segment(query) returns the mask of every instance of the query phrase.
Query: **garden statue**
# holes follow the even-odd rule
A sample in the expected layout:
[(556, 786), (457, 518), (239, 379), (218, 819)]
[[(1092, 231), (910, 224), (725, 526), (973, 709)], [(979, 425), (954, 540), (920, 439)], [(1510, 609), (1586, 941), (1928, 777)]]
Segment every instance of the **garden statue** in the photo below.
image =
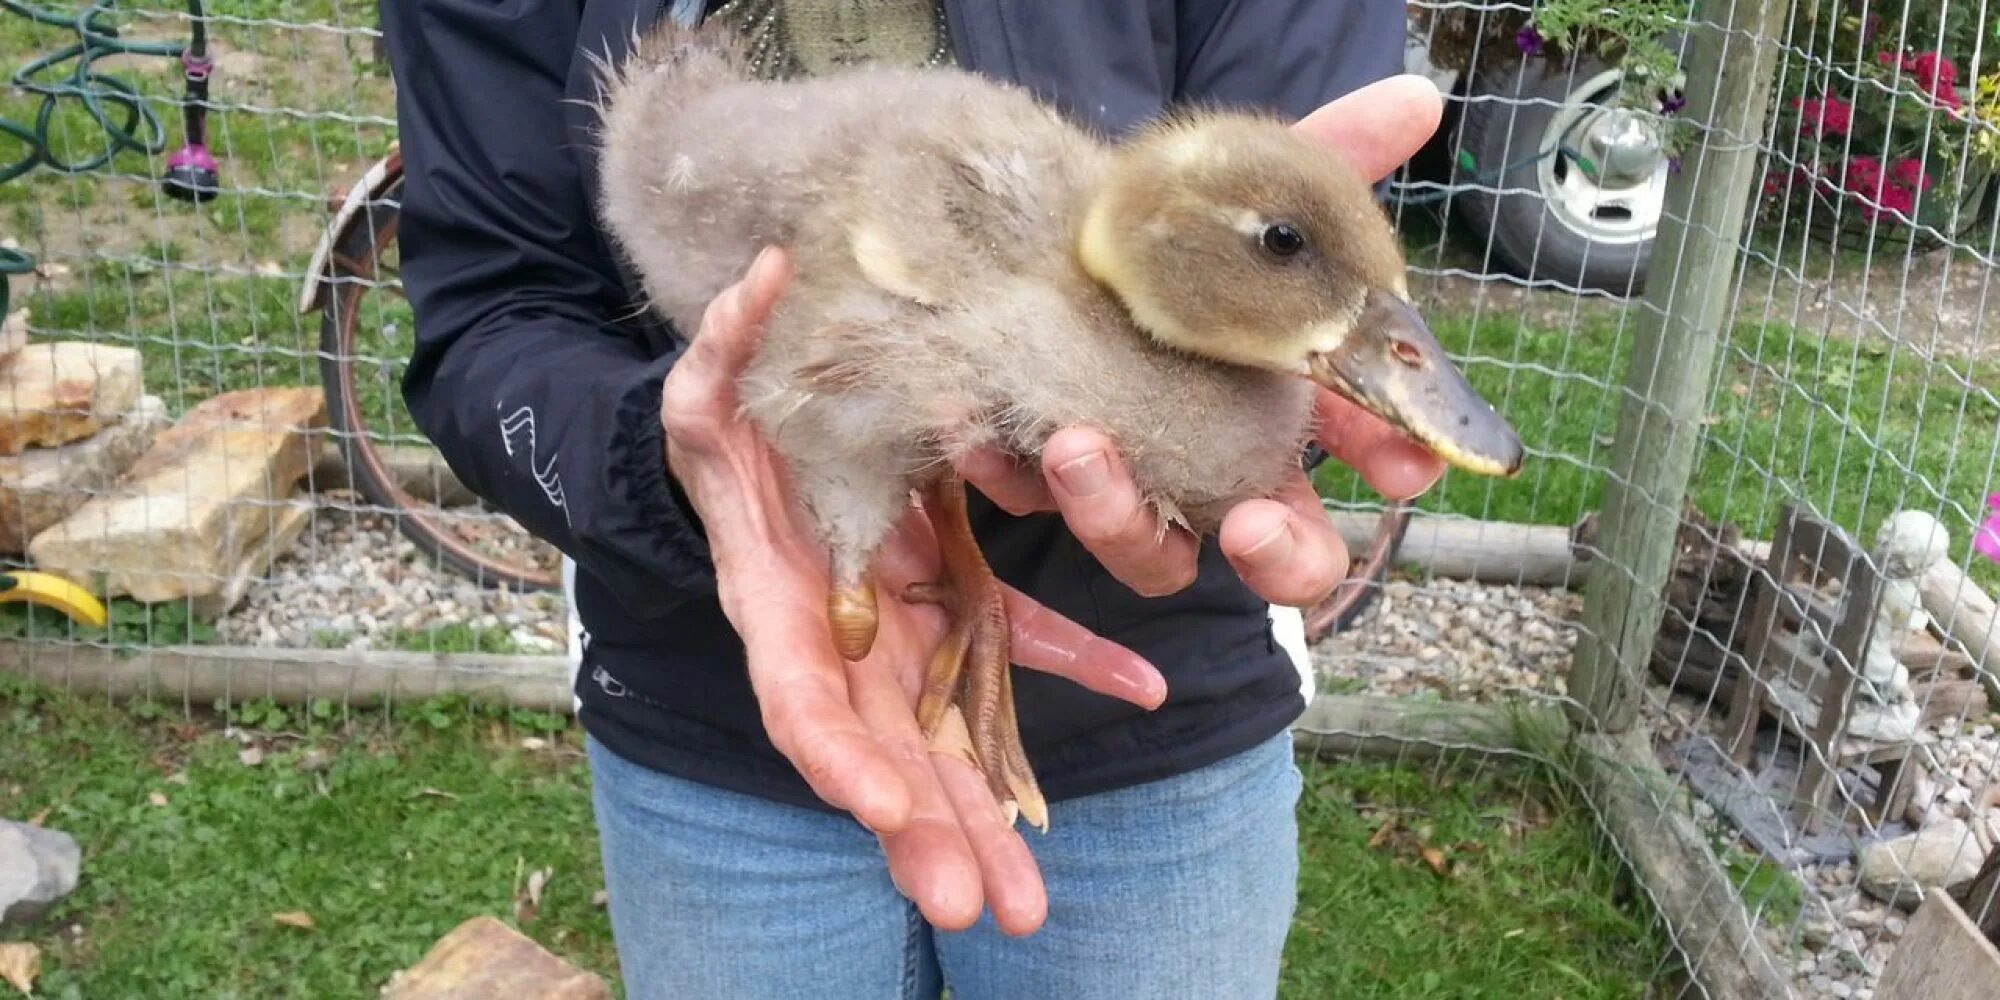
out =
[(1859, 681), (1847, 728), (1851, 735), (1886, 742), (1907, 740), (1915, 734), (1921, 712), (1909, 682), (1909, 672), (1894, 654), (1900, 640), (1911, 632), (1923, 630), (1930, 622), (1921, 600), (1920, 580), (1928, 569), (1947, 554), (1950, 535), (1935, 517), (1921, 511), (1903, 510), (1885, 520), (1875, 539), (1875, 556), (1883, 579), (1875, 620), (1859, 666)]

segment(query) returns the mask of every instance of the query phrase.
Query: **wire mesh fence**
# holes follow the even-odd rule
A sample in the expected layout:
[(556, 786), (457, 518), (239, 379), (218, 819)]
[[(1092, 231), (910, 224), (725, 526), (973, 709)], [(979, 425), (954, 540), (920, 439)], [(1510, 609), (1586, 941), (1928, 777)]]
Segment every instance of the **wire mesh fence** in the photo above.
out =
[[(1595, 934), (1602, 945), (1563, 995), (1866, 996), (1880, 985), (1921, 899), (1953, 886), (1973, 920), (1993, 925), (1993, 888), (1978, 876), (2000, 833), (1993, 601), (2000, 563), (2000, 339), (1988, 318), (2000, 245), (2000, 14), (1984, 2), (1413, 2), (1408, 60), (1450, 95), (1439, 140), (1398, 177), (1390, 205), (1412, 256), (1416, 303), (1479, 389), (1521, 430), (1531, 461), (1514, 481), (1446, 475), (1402, 527), (1395, 570), (1354, 618), (1311, 644), (1318, 698), (1298, 727), (1309, 764), (1301, 829), (1322, 844), (1360, 837), (1448, 880), (1504, 877), (1474, 826), (1525, 844), (1578, 836), (1586, 850), (1532, 853), (1539, 897), (1514, 934), (1487, 941), (1499, 978), (1544, 935)], [(397, 390), (412, 330), (395, 271), (394, 81), (377, 57), (374, 4), (347, 0), (266, 0), (44, 9), (0, 0), (0, 41), (13, 85), (0, 101), (0, 230), (12, 287), (0, 445), (0, 560), (77, 582), (110, 599), (101, 626), (41, 605), (0, 604), (0, 655), (48, 685), (141, 694), (187, 711), (263, 697), (337, 704), (470, 687), (513, 707), (564, 710), (570, 635), (553, 552), (455, 484), (404, 411)], [(1315, 474), (1331, 513), (1358, 549), (1397, 512), (1331, 463)], [(1297, 940), (1338, 940), (1341, 921), (1311, 922), (1344, 888), (1307, 879)], [(1461, 788), (1473, 823), (1424, 814), (1436, 804), (1385, 773)], [(1299, 996), (1339, 991), (1308, 977), (1287, 981)]]

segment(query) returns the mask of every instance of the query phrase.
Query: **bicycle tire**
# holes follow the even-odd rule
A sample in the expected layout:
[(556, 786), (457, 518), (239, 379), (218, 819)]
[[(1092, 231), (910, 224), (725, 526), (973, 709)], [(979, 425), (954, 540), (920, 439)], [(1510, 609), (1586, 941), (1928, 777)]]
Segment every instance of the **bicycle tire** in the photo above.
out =
[(329, 424), (339, 440), (354, 489), (370, 504), (391, 514), (400, 533), (445, 569), (492, 588), (527, 591), (553, 591), (561, 589), (560, 568), (542, 571), (483, 554), (454, 535), (423, 502), (402, 488), (367, 428), (354, 364), (356, 336), (365, 293), (378, 286), (380, 257), (395, 241), (402, 181), (400, 167), (393, 168), (380, 196), (369, 201), (349, 226), (336, 236), (325, 265), (325, 296), (321, 306), (320, 371), (326, 398)]
[(1351, 551), (1347, 575), (1326, 598), (1304, 611), (1306, 638), (1309, 646), (1332, 634), (1347, 631), (1370, 608), (1382, 589), (1393, 566), (1410, 522), (1412, 508), (1406, 500), (1386, 503), (1367, 542), (1357, 551)]

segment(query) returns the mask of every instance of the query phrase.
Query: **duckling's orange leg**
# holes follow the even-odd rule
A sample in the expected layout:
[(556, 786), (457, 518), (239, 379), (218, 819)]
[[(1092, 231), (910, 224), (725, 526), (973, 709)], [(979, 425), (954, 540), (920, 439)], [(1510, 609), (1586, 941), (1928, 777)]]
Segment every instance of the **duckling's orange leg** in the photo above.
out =
[(944, 578), (941, 584), (915, 585), (904, 592), (907, 599), (941, 604), (952, 618), (952, 627), (931, 662), (919, 700), (917, 720), (934, 747), (969, 754), (1004, 807), (1011, 806), (1045, 833), (1048, 825), (1046, 802), (1029, 766), (1020, 739), (1011, 682), (1010, 629), (1000, 585), (980, 551), (968, 520), (963, 481), (949, 474), (923, 490), (923, 502), (940, 546)]

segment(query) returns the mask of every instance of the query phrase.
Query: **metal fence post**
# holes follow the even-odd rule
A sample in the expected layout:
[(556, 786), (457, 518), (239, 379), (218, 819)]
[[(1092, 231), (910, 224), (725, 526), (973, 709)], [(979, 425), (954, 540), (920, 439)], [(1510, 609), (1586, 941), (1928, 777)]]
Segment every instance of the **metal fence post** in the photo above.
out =
[(1674, 540), (1693, 467), (1714, 364), (1729, 321), (1730, 291), (1745, 214), (1755, 191), (1758, 149), (1791, 0), (1695, 0), (1686, 49), (1687, 112), (1702, 128), (1679, 173), (1670, 178), (1628, 369), (1601, 510), (1601, 549), (1586, 587), (1582, 635), (1569, 686), (1579, 724), (1615, 733), (1629, 729), (1636, 715), (1641, 680), (1661, 623), (1663, 588), (1670, 572)]

